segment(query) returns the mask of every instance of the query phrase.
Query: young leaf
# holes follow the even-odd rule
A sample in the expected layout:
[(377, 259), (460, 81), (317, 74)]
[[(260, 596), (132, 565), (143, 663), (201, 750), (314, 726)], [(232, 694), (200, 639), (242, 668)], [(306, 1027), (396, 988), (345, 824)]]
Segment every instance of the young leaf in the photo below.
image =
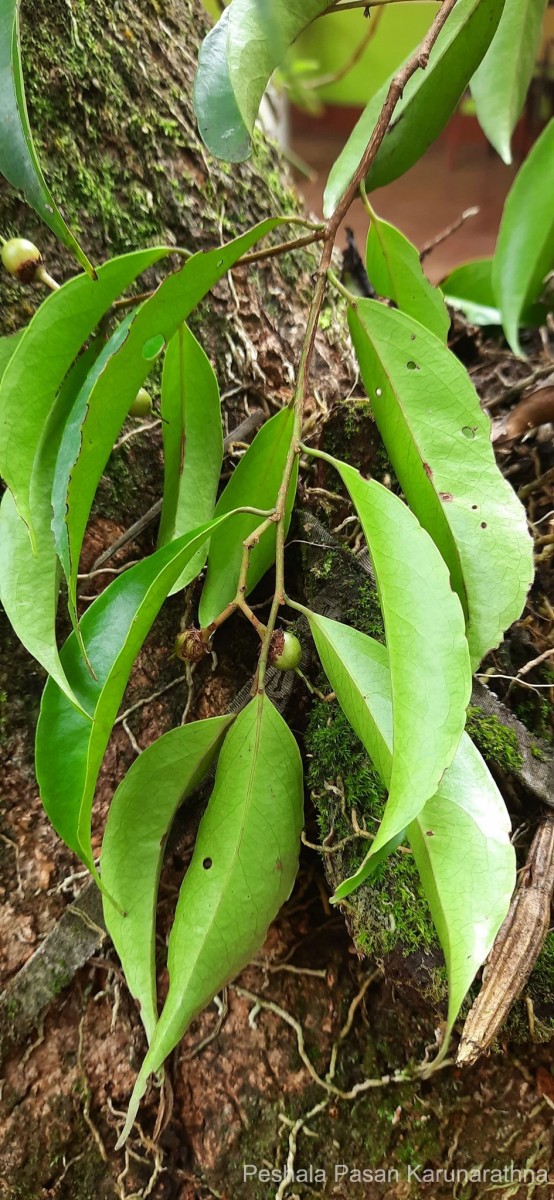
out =
[(76, 710), (53, 678), (47, 682), (43, 695), (36, 737), (36, 773), (44, 806), (53, 826), (64, 841), (95, 874), (90, 826), (93, 797), (101, 763), (134, 661), (165, 598), (189, 559), (220, 521), (216, 521), (162, 548), (114, 580), (94, 602), (82, 618), (81, 633), (95, 676), (91, 674), (84, 660), (75, 633), (68, 638), (60, 655), (63, 670), (78, 701), (89, 717)]
[(159, 880), (167, 837), (177, 810), (184, 800), (193, 793), (214, 761), (234, 717), (230, 715), (197, 721), (169, 731), (147, 748), (133, 764), (116, 791), (108, 814), (101, 855), (101, 876), (105, 891), (103, 897), (104, 919), (123, 967), (128, 988), (139, 1004), (141, 1019), (150, 1043), (158, 1017), (155, 964), (156, 907)]
[[(161, 406), (164, 453), (164, 494), (158, 541), (161, 546), (213, 517), (223, 455), (223, 440), (218, 382), (204, 350), (184, 323), (169, 344), (164, 363)], [(198, 552), (174, 587), (174, 592), (186, 586), (200, 571), (204, 565), (207, 553), (207, 546)]]
[(399, 309), (419, 321), (440, 339), (446, 341), (450, 324), (450, 320), (441, 291), (433, 286), (424, 274), (417, 249), (396, 227), (381, 219), (373, 212), (367, 238), (366, 259), (367, 274), (377, 294), (393, 301)]
[(452, 585), (460, 597), (467, 619), (467, 636), (473, 665), (477, 665), (488, 651), (499, 643), (505, 629), (520, 615), (533, 574), (532, 543), (528, 533), (525, 513), (513, 490), (497, 468), (490, 440), (490, 422), (461, 363), (431, 333), (402, 313), (390, 310), (373, 301), (361, 300), (349, 308), (349, 325), (357, 356), (379, 430), (411, 509), (435, 542), (450, 570)]
[[(403, 502), (376, 481), (366, 481), (351, 467), (325, 456), (340, 473), (357, 511), (372, 559), (383, 613), (392, 682), (394, 755), (387, 808), (372, 849), (374, 853), (406, 827), (436, 790), (443, 773), (452, 760), (465, 724), (465, 712), (471, 689), (471, 672), (461, 604), (451, 589), (447, 568), (432, 540)], [(326, 671), (325, 640), (330, 631), (335, 639), (341, 638), (346, 627), (311, 616), (310, 620), (319, 653)], [(356, 664), (348, 660), (350, 640), (344, 645), (334, 645), (348, 675), (343, 685), (353, 690)], [(363, 742), (366, 738), (356, 715), (356, 724), (345, 706), (345, 712)], [(362, 657), (367, 640), (360, 632), (358, 652)]]
[[(387, 184), (408, 170), (423, 154), (440, 133), (455, 110), (462, 95), (494, 36), (504, 5), (504, 0), (457, 0), (431, 52), (427, 69), (418, 72), (410, 79), (395, 110), (392, 122), (366, 180), (368, 191)], [(330, 173), (324, 197), (324, 215), (330, 216), (353, 177), (376, 124), (388, 92), (392, 76), (369, 102)]]
[(198, 833), (193, 857), (182, 885), (168, 947), (169, 991), (150, 1047), (137, 1078), (119, 1148), (127, 1139), (150, 1075), (158, 1070), (196, 1015), (246, 965), (265, 940), (268, 927), (291, 892), (297, 872), (303, 815), (302, 766), (297, 744), (286, 723), (265, 695), (256, 696), (241, 712), (226, 737), (218, 762), (214, 789)]
[(493, 261), (493, 285), (497, 302), (502, 314), (504, 332), (513, 352), (520, 355), (519, 326), (524, 307), (539, 297), (544, 279), (554, 266), (554, 206), (551, 201), (554, 190), (554, 118), (551, 119), (530, 151), (515, 179), (505, 204)]
[[(275, 505), (293, 432), (294, 416), (292, 409), (287, 407), (276, 414), (262, 426), (251, 445), (240, 461), (218, 501), (215, 511), (216, 517), (244, 505), (269, 510)], [(199, 621), (205, 628), (232, 601), (236, 593), (242, 557), (243, 541), (260, 523), (261, 518), (250, 514), (242, 514), (236, 518), (230, 535), (221, 530), (211, 537), (208, 561), (208, 570), (199, 607)], [(274, 528), (269, 528), (251, 552), (248, 576), (248, 592), (259, 581), (275, 560), (276, 533)], [(297, 465), (295, 467), (287, 501), (287, 528), (290, 521), (297, 481)]]
[(506, 164), (512, 163), (511, 138), (523, 108), (527, 92), (534, 70), (541, 39), (544, 14), (549, 0), (505, 0), (505, 5), (497, 30), (490, 46), (471, 82), (471, 90), (476, 106), (478, 120), (484, 133)]
[(262, 98), (273, 72), (282, 61), (287, 49), (307, 26), (328, 7), (328, 0), (272, 0), (269, 15), (257, 0), (234, 0), (204, 40), (201, 47), (194, 90), (194, 102), (200, 134), (211, 153), (230, 162), (243, 161), (251, 152), (251, 138)]
[(30, 482), (30, 500), (38, 550), (33, 552), (27, 526), (18, 513), (11, 492), (6, 490), (0, 506), (0, 597), (11, 624), (22, 643), (52, 677), (72, 703), (79, 705), (66, 678), (58, 654), (56, 634), (56, 618), (60, 576), (60, 567), (51, 530), (51, 490), (58, 448), (67, 416), (87, 374), (99, 352), (101, 343), (99, 338), (76, 361), (65, 380), (45, 427), (37, 452)]
[(0, 172), (12, 186), (22, 191), (25, 198), (54, 233), (71, 251), (90, 276), (94, 276), (94, 269), (68, 228), (46, 184), (32, 139), (25, 96), (20, 49), (19, 10), (20, 0), (4, 0), (0, 7), (0, 111), (2, 115), (2, 130), (0, 136)]
[(188, 259), (179, 271), (168, 276), (151, 297), (129, 315), (116, 331), (77, 399), (75, 409), (62, 440), (56, 469), (54, 506), (56, 543), (68, 582), (70, 609), (75, 609), (76, 587), (80, 551), (95, 492), (117, 436), (124, 422), (132, 402), (160, 354), (183, 322), (219, 279), (260, 239), (285, 220), (274, 218), (265, 221), (226, 245), (207, 252), (200, 252)]
[[(510, 820), (501, 796), (485, 764), (467, 734), (463, 733), (455, 756), (439, 784), (438, 790), (406, 830), (446, 960), (449, 986), (448, 1035), (476, 971), (485, 960), (508, 909), (515, 882), (515, 854), (509, 838)], [(318, 648), (322, 644), (324, 668), (338, 700), (370, 754), (386, 787), (390, 785), (392, 768), (393, 728), (392, 688), (387, 649), (373, 639), (347, 627), (310, 613), (309, 620)], [(371, 873), (374, 857), (366, 858), (356, 873), (337, 888), (334, 901), (345, 898)]]
[(34, 460), (46, 423), (63, 380), (84, 343), (113, 302), (139, 275), (172, 250), (165, 247), (154, 247), (113, 259), (99, 269), (95, 281), (84, 275), (75, 277), (47, 297), (25, 329), (1, 380), (0, 391), (0, 472), (14, 496), (18, 510), (33, 534), (29, 493)]

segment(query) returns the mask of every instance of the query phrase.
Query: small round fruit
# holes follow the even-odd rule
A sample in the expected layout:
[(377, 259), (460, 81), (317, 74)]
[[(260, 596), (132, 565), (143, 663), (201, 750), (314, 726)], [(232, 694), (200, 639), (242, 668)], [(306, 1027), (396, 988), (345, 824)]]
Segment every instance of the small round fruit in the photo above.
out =
[(20, 238), (13, 238), (3, 243), (0, 254), (3, 266), (11, 275), (16, 276), (23, 284), (31, 283), (35, 278), (37, 270), (41, 263), (41, 254), (37, 247), (28, 239)]
[(299, 668), (302, 656), (302, 648), (298, 639), (293, 633), (277, 630), (273, 635), (269, 655), (269, 663), (279, 669), (284, 671)]
[(174, 654), (183, 661), (191, 663), (200, 663), (209, 652), (209, 648), (202, 638), (200, 630), (194, 627), (192, 627), (177, 635), (174, 646)]
[(139, 418), (144, 418), (151, 415), (153, 407), (152, 400), (148, 392), (145, 388), (140, 388), (129, 409), (129, 416)]

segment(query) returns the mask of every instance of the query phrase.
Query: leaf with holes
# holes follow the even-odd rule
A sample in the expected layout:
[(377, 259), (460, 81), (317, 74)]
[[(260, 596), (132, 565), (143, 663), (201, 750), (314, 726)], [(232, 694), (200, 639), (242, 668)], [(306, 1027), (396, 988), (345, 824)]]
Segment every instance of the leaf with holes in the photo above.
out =
[(292, 890), (298, 867), (300, 838), (303, 821), (303, 793), (302, 766), (297, 743), (282, 717), (265, 695), (257, 695), (238, 716), (227, 735), (218, 762), (214, 789), (199, 829), (193, 857), (182, 885), (168, 947), (169, 991), (154, 1036), (136, 1082), (119, 1148), (128, 1136), (150, 1075), (159, 1069), (192, 1020), (249, 961), (264, 942), (268, 928)]
[(19, 18), (20, 0), (4, 0), (0, 7), (0, 110), (2, 114), (2, 130), (0, 134), (0, 172), (13, 187), (21, 191), (27, 201), (54, 233), (68, 248), (92, 277), (94, 272), (89, 260), (69, 230), (46, 184), (33, 141), (27, 111), (21, 60)]
[[(369, 191), (387, 184), (405, 172), (419, 159), (440, 133), (455, 110), (469, 82), (490, 44), (498, 25), (505, 0), (457, 0), (431, 52), (427, 68), (416, 72), (409, 81), (395, 109), (391, 124), (381, 145), (366, 180), (366, 186)], [(339, 200), (354, 176), (379, 117), (392, 80), (392, 75), (369, 102), (330, 173), (324, 196), (324, 214), (329, 217), (335, 210)]]
[(262, 97), (274, 71), (284, 59), (288, 48), (306, 27), (328, 7), (328, 0), (273, 0), (271, 7), (259, 5), (259, 0), (233, 0), (201, 45), (194, 89), (194, 104), (200, 133), (207, 147), (215, 156), (230, 162), (239, 162), (249, 157), (252, 148), (251, 139)]
[(75, 617), (76, 584), (81, 547), (96, 488), (133, 399), (168, 343), (182, 323), (215, 284), (255, 243), (286, 220), (274, 218), (263, 222), (227, 245), (191, 256), (179, 271), (167, 277), (151, 297), (130, 314), (115, 332), (78, 397), (60, 446), (54, 484), (54, 529), (58, 553), (68, 580), (70, 609)]
[(366, 248), (366, 265), (369, 278), (376, 292), (381, 296), (393, 301), (398, 308), (423, 324), (442, 340), (446, 342), (450, 320), (441, 291), (433, 286), (424, 274), (417, 249), (396, 227), (372, 213)]
[(234, 719), (232, 715), (196, 721), (169, 731), (147, 748), (132, 765), (116, 792), (111, 803), (102, 844), (101, 875), (104, 888), (103, 907), (106, 925), (122, 964), (130, 992), (138, 1002), (141, 1018), (150, 1043), (158, 1018), (155, 960), (156, 911), (158, 888), (166, 841), (178, 808), (196, 789), (213, 763), (220, 749), (225, 735)]
[(114, 580), (94, 602), (82, 618), (81, 631), (86, 651), (94, 672), (93, 677), (84, 660), (75, 633), (68, 638), (60, 654), (62, 667), (72, 690), (88, 717), (76, 709), (54, 680), (48, 680), (43, 694), (36, 738), (36, 772), (43, 804), (52, 824), (64, 841), (95, 874), (90, 828), (93, 797), (102, 760), (134, 661), (163, 602), (188, 561), (220, 521), (215, 521), (162, 548)]
[[(284, 408), (264, 424), (240, 461), (218, 501), (215, 511), (216, 516), (240, 507), (249, 506), (268, 511), (275, 506), (293, 434), (294, 414), (292, 408)], [(208, 626), (235, 597), (243, 553), (243, 540), (260, 525), (261, 517), (245, 513), (236, 518), (230, 531), (220, 530), (211, 538), (208, 560), (208, 570), (199, 607), (199, 618), (203, 627)], [(276, 531), (274, 525), (263, 534), (251, 551), (247, 592), (251, 590), (275, 561)], [(289, 524), (296, 490), (298, 467), (295, 463), (286, 505), (286, 529)]]
[(493, 285), (497, 303), (501, 311), (505, 335), (514, 353), (522, 354), (519, 338), (519, 328), (525, 307), (540, 298), (543, 282), (554, 266), (554, 206), (551, 201), (554, 190), (554, 118), (551, 118), (519, 170), (506, 200), (493, 261)]
[[(461, 604), (451, 588), (448, 571), (433, 541), (401, 500), (374, 480), (365, 481), (354, 468), (321, 454), (339, 472), (357, 511), (371, 556), (382, 610), (389, 656), (392, 685), (394, 736), (394, 753), (388, 803), (371, 853), (375, 853), (406, 826), (435, 792), (444, 771), (452, 761), (465, 724), (465, 712), (471, 689), (471, 672)], [(317, 626), (314, 636), (325, 669)], [(357, 733), (364, 740), (363, 732), (353, 723)]]
[(532, 546), (523, 507), (497, 467), (490, 440), (490, 421), (480, 406), (474, 387), (459, 360), (434, 336), (404, 314), (390, 310), (373, 301), (361, 300), (349, 308), (348, 320), (354, 346), (377, 425), (409, 505), (434, 540), (449, 568), (452, 584), (460, 598), (467, 619), (467, 636), (474, 667), (501, 639), (504, 631), (520, 615), (533, 574)]
[(542, 34), (544, 15), (549, 0), (505, 0), (504, 10), (491, 45), (471, 81), (471, 90), (476, 106), (478, 120), (484, 133), (506, 164), (512, 163), (511, 138), (523, 109), (528, 88), (535, 70)]
[(116, 298), (132, 284), (137, 277), (172, 250), (165, 247), (154, 247), (113, 259), (98, 269), (96, 281), (85, 275), (76, 276), (46, 298), (24, 331), (0, 381), (0, 472), (14, 496), (18, 511), (34, 534), (30, 502), (30, 487), (35, 457), (58, 392), (79, 351)]
[[(515, 882), (515, 853), (510, 841), (510, 821), (504, 802), (484, 762), (467, 734), (463, 734), (454, 758), (439, 783), (438, 788), (406, 830), (445, 957), (449, 984), (448, 1035), (476, 971), (486, 958), (508, 909)], [(314, 613), (307, 613), (324, 669), (343, 710), (373, 760), (385, 786), (390, 787), (393, 767), (393, 703), (389, 658), (386, 648), (367, 635)], [(334, 901), (345, 898), (371, 874), (373, 858), (366, 858), (356, 873), (337, 888)]]
[[(164, 481), (163, 504), (158, 541), (161, 546), (213, 517), (223, 455), (223, 442), (219, 390), (215, 374), (204, 350), (184, 323), (169, 344), (164, 363), (161, 407), (164, 454)], [(207, 556), (207, 547), (202, 547), (174, 586), (173, 592), (183, 588), (201, 571)]]
[(78, 704), (62, 668), (57, 647), (56, 622), (60, 577), (60, 568), (51, 527), (51, 490), (58, 448), (67, 417), (78, 393), (101, 348), (101, 340), (97, 338), (76, 361), (65, 380), (48, 419), (37, 452), (30, 483), (30, 497), (37, 548), (34, 554), (27, 526), (18, 513), (11, 492), (6, 490), (0, 506), (0, 597), (7, 615), (20, 641), (56, 682), (72, 703)]

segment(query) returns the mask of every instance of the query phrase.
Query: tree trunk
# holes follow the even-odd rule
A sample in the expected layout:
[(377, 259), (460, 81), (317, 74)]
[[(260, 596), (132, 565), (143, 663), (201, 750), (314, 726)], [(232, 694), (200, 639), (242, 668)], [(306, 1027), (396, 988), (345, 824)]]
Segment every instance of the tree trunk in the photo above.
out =
[[(250, 1021), (251, 1001), (232, 991), (229, 1013), (218, 1040), (211, 1040), (217, 1015), (212, 1009), (197, 1022), (168, 1070), (159, 1149), (150, 1140), (161, 1095), (152, 1089), (128, 1158), (114, 1155), (113, 1147), (144, 1047), (138, 1019), (112, 957), (94, 957), (69, 986), (65, 959), (48, 985), (61, 994), (23, 1056), (13, 1053), (4, 1070), (0, 1197), (88, 1200), (149, 1194), (156, 1200), (195, 1200), (242, 1184), (242, 1163), (282, 1162), (285, 1152), (277, 1111), (295, 1119), (323, 1098), (330, 1109), (321, 1147), (325, 1161), (347, 1161), (353, 1144), (363, 1149), (368, 1107), (358, 1117), (346, 1106), (339, 1114), (298, 1063), (295, 1038), (275, 1013)], [(198, 46), (207, 22), (200, 0), (24, 0), (22, 15), (29, 108), (38, 148), (54, 193), (86, 251), (95, 260), (166, 239), (194, 251), (231, 238), (267, 216), (301, 211), (278, 153), (257, 133), (252, 161), (232, 168), (209, 158), (198, 137), (190, 99)], [(33, 734), (44, 677), (2, 621), (0, 759), (5, 796), (0, 847), (2, 865), (0, 982), (12, 979), (44, 940), (84, 880), (72, 855), (60, 844), (40, 807), (33, 770)], [(271, 409), (289, 400), (317, 258), (307, 250), (232, 273), (204, 303), (191, 322), (215, 364), (225, 400), (224, 421), (231, 430), (251, 408)], [(341, 918), (333, 918), (310, 859), (302, 868), (297, 891), (264, 950), (265, 968), (253, 967), (242, 978), (252, 992), (269, 995), (301, 1020), (316, 1047), (320, 1075), (360, 981), (347, 967), (349, 945)], [(243, 622), (232, 622), (218, 647), (218, 671), (195, 675), (192, 698), (170, 654), (182, 614), (179, 597), (164, 607), (134, 672), (125, 703), (142, 705), (111, 739), (98, 787), (94, 832), (96, 851), (112, 791), (134, 757), (133, 738), (142, 747), (180, 720), (189, 700), (197, 717), (222, 712), (252, 671), (256, 649)], [(376, 981), (372, 1015), (380, 1037), (362, 1029), (349, 1045), (344, 1086), (351, 1086), (350, 1072), (375, 1075), (420, 1053), (433, 1028), (429, 981), (438, 961), (430, 923), (418, 901), (410, 914), (410, 938), (420, 938), (408, 1007), (392, 1006), (391, 984)], [(158, 429), (115, 450), (99, 491), (83, 555), (83, 571), (161, 495), (161, 443)], [(315, 358), (311, 405), (331, 415), (326, 444), (368, 464), (380, 451), (365, 402), (349, 410), (349, 427), (336, 403), (350, 394), (353, 377), (343, 326), (330, 299)], [(51, 273), (64, 280), (76, 266), (32, 214), (0, 180), (0, 233), (27, 235), (41, 247)], [(323, 747), (320, 731), (332, 724), (320, 705), (309, 723), (307, 750), (318, 757), (310, 773), (323, 834), (339, 810), (323, 804), (326, 765), (332, 775), (337, 762), (332, 740)], [(381, 928), (391, 907), (388, 879), (366, 921), (367, 941), (360, 934), (360, 911), (354, 924), (359, 949), (386, 954), (395, 941), (394, 930)], [(41, 295), (1, 277), (2, 334), (27, 322)], [(396, 1091), (370, 1108), (372, 1163), (386, 1151), (393, 1113), (404, 1094)], [(163, 877), (162, 926), (168, 925), (188, 850), (186, 840)], [(375, 597), (366, 581), (352, 601), (352, 618), (374, 632)], [(155, 543), (151, 525), (112, 559), (116, 567), (154, 549)], [(324, 548), (321, 560), (303, 565), (316, 582), (343, 570)], [(299, 976), (287, 972), (287, 960), (303, 940), (310, 947), (300, 954)], [(368, 768), (353, 745), (352, 758), (367, 796)], [(110, 579), (104, 576), (83, 585), (88, 598)], [(308, 699), (302, 692), (297, 703), (297, 724), (304, 722)], [(268, 1196), (267, 1185), (256, 1182), (245, 1195)], [(416, 1160), (427, 1151), (414, 1134), (411, 1150)], [(88, 909), (87, 954), (95, 938)], [(421, 975), (421, 943), (430, 954)], [(303, 570), (299, 554), (290, 569)], [(330, 478), (314, 479), (332, 489)], [(404, 967), (391, 978), (407, 978)]]

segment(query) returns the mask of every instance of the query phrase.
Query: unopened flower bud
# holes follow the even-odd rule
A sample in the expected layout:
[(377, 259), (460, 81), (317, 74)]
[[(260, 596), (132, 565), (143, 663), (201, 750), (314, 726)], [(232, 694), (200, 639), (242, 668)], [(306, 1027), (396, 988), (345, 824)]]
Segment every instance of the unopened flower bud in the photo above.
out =
[(186, 662), (193, 663), (199, 663), (209, 652), (209, 648), (202, 638), (201, 631), (193, 626), (178, 635), (175, 641), (174, 650), (175, 656)]

